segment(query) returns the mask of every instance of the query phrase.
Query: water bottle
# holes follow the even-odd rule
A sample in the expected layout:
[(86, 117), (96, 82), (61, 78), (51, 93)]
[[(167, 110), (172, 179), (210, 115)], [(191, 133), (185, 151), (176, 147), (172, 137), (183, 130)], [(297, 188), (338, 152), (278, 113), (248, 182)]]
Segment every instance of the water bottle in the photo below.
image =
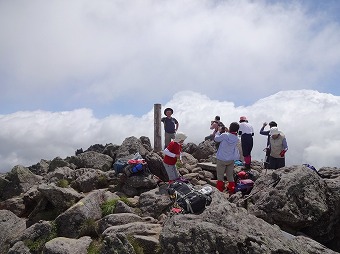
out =
[(202, 194), (209, 195), (213, 192), (213, 190), (211, 186), (204, 186), (203, 188), (198, 191), (202, 193)]

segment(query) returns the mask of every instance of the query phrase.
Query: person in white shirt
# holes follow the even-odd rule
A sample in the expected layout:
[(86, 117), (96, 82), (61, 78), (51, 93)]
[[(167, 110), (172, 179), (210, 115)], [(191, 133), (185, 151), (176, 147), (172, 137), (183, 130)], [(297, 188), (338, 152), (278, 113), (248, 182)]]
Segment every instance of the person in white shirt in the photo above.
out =
[(252, 125), (248, 123), (248, 121), (246, 117), (245, 116), (241, 116), (239, 121), (240, 125), (239, 130), (239, 134), (241, 137), (241, 143), (242, 151), (244, 159), (245, 169), (250, 170), (251, 160), (251, 153), (253, 146), (253, 141), (254, 131)]

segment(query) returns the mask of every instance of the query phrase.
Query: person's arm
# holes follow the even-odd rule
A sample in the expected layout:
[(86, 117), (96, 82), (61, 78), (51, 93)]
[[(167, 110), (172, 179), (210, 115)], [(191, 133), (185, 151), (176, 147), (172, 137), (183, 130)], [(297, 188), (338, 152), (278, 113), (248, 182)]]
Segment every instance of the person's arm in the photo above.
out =
[(288, 149), (288, 145), (285, 137), (282, 141), (282, 145), (285, 151), (289, 150)]
[(221, 139), (221, 134), (218, 130), (215, 134), (214, 141), (219, 142), (223, 141)]
[(285, 137), (282, 141), (283, 150), (280, 152), (280, 156), (283, 157), (284, 157), (286, 152), (287, 152), (288, 148), (287, 142)]
[(260, 131), (261, 136), (262, 135), (269, 136), (270, 131), (264, 131), (263, 128), (265, 127), (262, 127)]
[(215, 122), (213, 122), (210, 127), (211, 130), (216, 129), (218, 126), (219, 125)]
[(222, 132), (221, 134), (221, 126), (216, 133), (214, 139), (214, 141), (219, 142), (221, 142), (224, 138), (225, 133), (224, 136)]
[(176, 133), (179, 127), (179, 123), (175, 118), (175, 131)]
[(165, 155), (169, 156), (170, 157), (174, 157), (172, 158), (176, 157), (176, 154), (169, 151), (167, 147), (166, 149), (163, 150), (165, 151), (163, 151)]
[(269, 136), (270, 131), (268, 130), (269, 131), (264, 131), (264, 129), (267, 125), (266, 121), (264, 124), (263, 122), (263, 125), (260, 130), (260, 134), (262, 135)]

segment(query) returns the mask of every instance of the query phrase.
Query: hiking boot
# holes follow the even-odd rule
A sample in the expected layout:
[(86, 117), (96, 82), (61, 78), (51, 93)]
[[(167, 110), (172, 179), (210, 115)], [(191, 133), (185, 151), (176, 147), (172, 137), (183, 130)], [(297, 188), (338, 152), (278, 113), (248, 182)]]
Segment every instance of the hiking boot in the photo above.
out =
[(217, 189), (221, 192), (223, 192), (225, 188), (224, 181), (222, 181), (218, 180), (216, 186)]
[(229, 194), (231, 195), (235, 193), (235, 182), (229, 182), (227, 188)]

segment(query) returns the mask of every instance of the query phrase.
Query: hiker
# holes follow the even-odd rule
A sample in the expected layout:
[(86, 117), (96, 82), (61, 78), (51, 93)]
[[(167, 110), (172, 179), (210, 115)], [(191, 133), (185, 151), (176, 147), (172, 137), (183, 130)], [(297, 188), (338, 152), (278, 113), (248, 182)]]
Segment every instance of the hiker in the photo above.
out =
[(164, 115), (166, 115), (166, 117), (161, 118), (162, 123), (163, 121), (165, 133), (165, 137), (164, 144), (165, 142), (164, 148), (166, 148), (169, 144), (172, 141), (170, 140), (175, 138), (175, 133), (177, 132), (179, 125), (178, 121), (174, 118), (172, 117), (173, 111), (174, 110), (170, 108), (166, 108), (164, 111)]
[[(263, 135), (267, 136), (267, 144), (265, 149), (264, 150), (266, 153), (265, 157), (264, 168), (267, 169), (269, 165), (269, 161), (270, 151), (269, 147), (270, 137), (269, 132), (270, 134), (270, 130), (265, 131), (264, 129), (267, 125), (267, 122), (264, 122), (263, 125), (260, 130), (260, 134)], [(276, 127), (277, 127), (277, 123), (274, 121), (269, 122), (269, 128)]]
[(239, 134), (241, 137), (241, 142), (242, 152), (244, 157), (245, 167), (246, 170), (250, 170), (251, 160), (251, 153), (253, 146), (253, 141), (254, 131), (252, 125), (248, 123), (248, 121), (246, 117), (245, 116), (241, 116), (239, 122)]
[(285, 166), (285, 153), (287, 152), (288, 148), (287, 142), (284, 134), (280, 131), (279, 131), (277, 127), (271, 127), (269, 135), (270, 135), (269, 148), (270, 146), (269, 167), (271, 169), (277, 169)]
[(230, 195), (235, 193), (235, 183), (233, 174), (234, 168), (234, 161), (239, 159), (240, 156), (238, 147), (237, 146), (239, 139), (237, 135), (239, 130), (239, 124), (236, 122), (232, 122), (229, 127), (229, 132), (220, 133), (223, 127), (220, 127), (215, 136), (214, 140), (220, 144), (216, 154), (217, 162), (216, 164), (217, 182), (216, 188), (220, 191), (223, 192), (225, 188), (224, 177), (225, 173), (227, 178), (228, 184), (227, 189)]
[(220, 127), (225, 125), (220, 121), (220, 116), (215, 116), (215, 119), (211, 121), (210, 125), (210, 129), (213, 130), (213, 133), (206, 137), (205, 136), (205, 140), (214, 140), (215, 135), (219, 128)]
[(163, 163), (169, 179), (169, 183), (170, 183), (179, 178), (180, 178), (180, 175), (176, 167), (177, 159), (181, 160), (182, 145), (187, 136), (183, 133), (179, 132), (175, 134), (175, 138), (170, 142), (164, 151), (164, 156)]

